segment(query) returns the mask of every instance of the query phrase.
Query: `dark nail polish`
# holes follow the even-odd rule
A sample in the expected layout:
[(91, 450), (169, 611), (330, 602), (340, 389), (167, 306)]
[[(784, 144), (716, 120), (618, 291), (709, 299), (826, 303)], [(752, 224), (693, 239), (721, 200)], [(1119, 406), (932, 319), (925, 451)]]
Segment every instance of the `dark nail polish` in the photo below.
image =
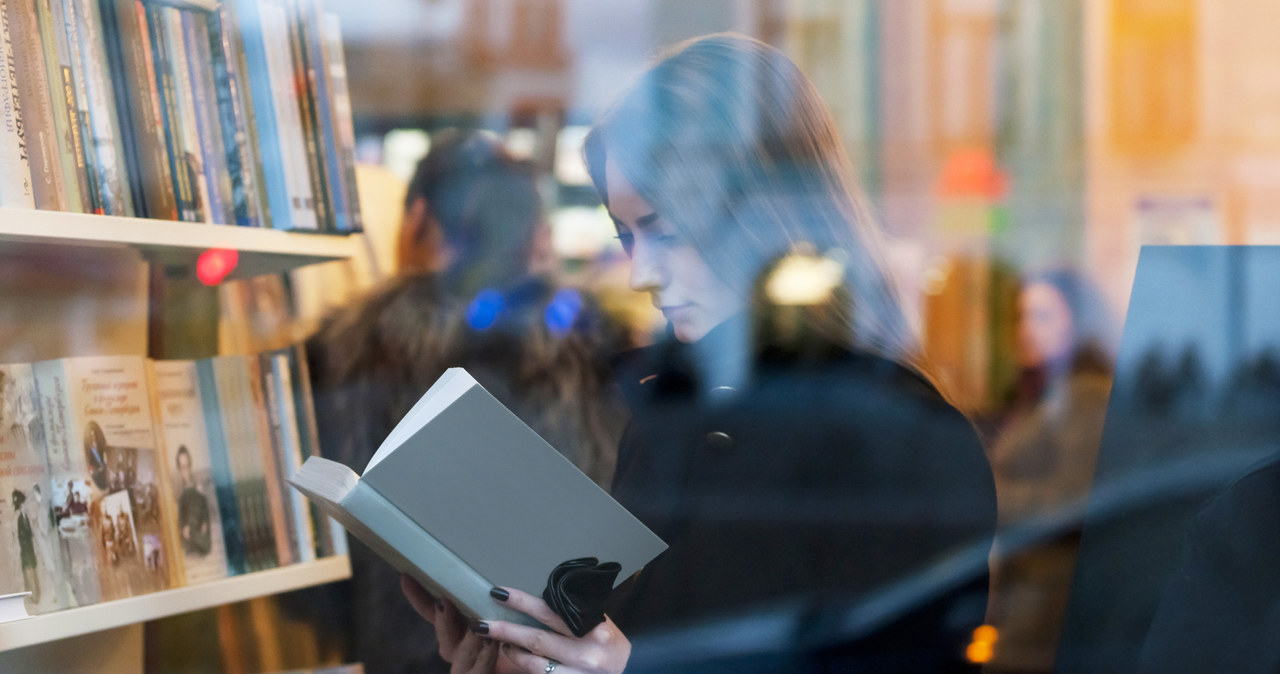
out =
[(486, 621), (476, 621), (471, 624), (471, 630), (475, 633), (481, 635), (487, 635), (489, 631), (489, 627)]
[(499, 587), (495, 587), (490, 590), (490, 596), (496, 600), (506, 602), (509, 598), (509, 592)]

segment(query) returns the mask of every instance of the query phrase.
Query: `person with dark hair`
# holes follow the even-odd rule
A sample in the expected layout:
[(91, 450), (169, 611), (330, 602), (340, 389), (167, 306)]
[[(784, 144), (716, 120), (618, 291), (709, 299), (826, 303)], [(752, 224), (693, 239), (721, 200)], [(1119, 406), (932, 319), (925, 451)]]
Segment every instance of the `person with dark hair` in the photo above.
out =
[(988, 668), (993, 671), (1052, 671), (1079, 543), (1079, 527), (1057, 531), (1047, 538), (1026, 527), (1028, 521), (1056, 514), (1058, 508), (1082, 508), (1093, 478), (1112, 381), (1112, 328), (1103, 299), (1084, 276), (1068, 269), (1027, 274), (1019, 288), (1016, 354), (1018, 373), (990, 451), (1000, 505), (1001, 535), (997, 537), (989, 621), (1001, 635)]
[(185, 553), (200, 556), (206, 555), (211, 551), (212, 542), (211, 521), (208, 498), (200, 492), (192, 472), (192, 461), (190, 452), (185, 445), (180, 445), (175, 456), (175, 461), (182, 487), (182, 491), (179, 497), (178, 520), (182, 545)]
[(109, 485), (108, 479), (109, 475), (107, 459), (107, 445), (104, 432), (98, 422), (90, 420), (86, 425), (84, 433), (84, 445), (85, 459), (91, 477), (95, 485), (100, 489), (107, 489)]
[[(606, 485), (613, 472), (613, 453), (626, 416), (612, 391), (608, 356), (615, 348), (616, 334), (584, 292), (558, 286), (537, 273), (539, 249), (547, 234), (534, 173), (526, 163), (513, 159), (493, 134), (476, 130), (454, 130), (435, 134), (429, 153), (419, 164), (407, 193), (399, 243), (400, 274), (358, 301), (327, 316), (305, 347), (313, 384), (322, 452), (360, 471), (395, 424), (448, 367), (464, 367), (495, 396), (596, 482)], [(341, 607), (355, 651), (350, 655), (372, 671), (448, 671), (430, 643), (422, 643), (414, 611), (399, 594), (396, 571), (354, 540), (351, 544), (353, 608)]]
[(12, 504), (17, 517), (17, 528), (20, 562), (23, 576), (24, 586), (27, 590), (32, 592), (31, 601), (36, 604), (40, 601), (41, 591), (37, 566), (38, 562), (35, 550), (34, 536), (30, 521), (23, 507), (26, 500), (26, 494), (20, 490), (15, 489), (12, 493)]
[(986, 601), (987, 562), (996, 516), (992, 473), (972, 426), (919, 371), (918, 349), (886, 268), (881, 234), (861, 200), (833, 121), (810, 82), (783, 53), (748, 37), (724, 34), (691, 40), (663, 56), (591, 130), (584, 145), (589, 171), (631, 261), (630, 286), (650, 296), (669, 322), (669, 336), (662, 344), (620, 358), (617, 373), (634, 417), (621, 444), (612, 493), (671, 547), (614, 593), (605, 621), (577, 639), (543, 600), (511, 588), (494, 588), (493, 597), (544, 622), (549, 632), (496, 621), (465, 626), (450, 603), (437, 601), (406, 577), (402, 588), (433, 626), (454, 672), (515, 671), (542, 673), (652, 671), (936, 671), (965, 667), (963, 650), (970, 631), (981, 624)]

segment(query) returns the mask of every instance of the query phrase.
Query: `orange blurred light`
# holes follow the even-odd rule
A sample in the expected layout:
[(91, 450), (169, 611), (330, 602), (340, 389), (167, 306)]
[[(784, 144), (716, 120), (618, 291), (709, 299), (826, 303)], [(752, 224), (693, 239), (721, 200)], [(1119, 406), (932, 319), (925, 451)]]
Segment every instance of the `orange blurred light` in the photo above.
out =
[(998, 639), (998, 632), (996, 628), (990, 625), (983, 625), (973, 630), (973, 642), (980, 642), (995, 643)]
[(968, 646), (966, 650), (966, 658), (971, 662), (979, 664), (989, 662), (992, 658), (994, 650), (991, 643), (983, 641), (975, 641)]
[(238, 251), (233, 249), (215, 249), (205, 250), (197, 259), (196, 272), (198, 280), (205, 285), (216, 285), (222, 282), (235, 268), (238, 262)]

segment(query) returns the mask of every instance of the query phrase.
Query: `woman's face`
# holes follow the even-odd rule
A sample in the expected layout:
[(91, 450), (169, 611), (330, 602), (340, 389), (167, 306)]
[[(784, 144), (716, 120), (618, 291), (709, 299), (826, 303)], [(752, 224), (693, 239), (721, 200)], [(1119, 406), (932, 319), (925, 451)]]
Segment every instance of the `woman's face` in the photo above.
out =
[(1023, 289), (1019, 297), (1019, 323), (1017, 345), (1019, 366), (1035, 367), (1070, 356), (1074, 331), (1071, 309), (1067, 301), (1054, 286), (1043, 282), (1035, 282)]
[(639, 196), (612, 160), (607, 159), (605, 164), (608, 207), (623, 246), (631, 260), (629, 284), (633, 290), (649, 293), (654, 304), (671, 324), (676, 338), (683, 342), (696, 341), (745, 307), (744, 299), (715, 274), (695, 248), (681, 237), (680, 233)]

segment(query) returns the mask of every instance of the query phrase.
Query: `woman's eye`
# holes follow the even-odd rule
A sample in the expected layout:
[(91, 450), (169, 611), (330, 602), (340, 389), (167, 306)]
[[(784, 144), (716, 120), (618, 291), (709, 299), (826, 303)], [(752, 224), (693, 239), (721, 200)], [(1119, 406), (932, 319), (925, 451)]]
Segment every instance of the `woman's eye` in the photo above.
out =
[(629, 256), (631, 255), (634, 247), (634, 235), (629, 233), (621, 233), (614, 237), (619, 241), (625, 253)]

